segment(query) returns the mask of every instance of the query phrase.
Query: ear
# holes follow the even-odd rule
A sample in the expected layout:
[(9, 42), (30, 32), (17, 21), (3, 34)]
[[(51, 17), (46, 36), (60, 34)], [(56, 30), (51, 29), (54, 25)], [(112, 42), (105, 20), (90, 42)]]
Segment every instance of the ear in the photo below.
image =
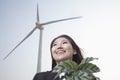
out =
[(76, 55), (77, 53), (75, 49), (73, 55)]

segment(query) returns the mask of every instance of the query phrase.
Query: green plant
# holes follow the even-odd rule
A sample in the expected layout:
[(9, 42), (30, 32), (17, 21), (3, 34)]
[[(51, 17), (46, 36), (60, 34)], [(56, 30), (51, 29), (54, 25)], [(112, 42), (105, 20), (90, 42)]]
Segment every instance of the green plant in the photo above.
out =
[[(56, 80), (57, 76), (58, 78), (61, 73), (65, 73), (64, 77), (65, 79), (66, 80), (101, 80), (92, 73), (95, 73), (100, 71), (99, 67), (98, 67), (94, 64), (89, 62), (92, 61), (95, 59), (96, 59), (98, 58), (89, 57), (85, 58), (80, 62), (82, 63), (78, 64), (75, 62), (71, 60), (68, 60), (60, 62), (57, 66), (54, 67), (53, 72), (57, 72), (57, 75), (55, 77)], [(62, 80), (61, 78), (60, 80)]]

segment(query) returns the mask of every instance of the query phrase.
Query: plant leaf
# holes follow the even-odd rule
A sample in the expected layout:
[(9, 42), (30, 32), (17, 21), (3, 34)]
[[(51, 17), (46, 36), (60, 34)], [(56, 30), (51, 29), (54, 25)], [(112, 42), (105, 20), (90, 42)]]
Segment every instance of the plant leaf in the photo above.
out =
[(99, 58), (88, 57), (86, 58), (85, 58), (81, 61), (80, 66), (82, 64), (89, 63), (89, 62), (94, 60)]
[(54, 67), (53, 72), (57, 72), (61, 70), (63, 71), (64, 69), (71, 70), (77, 70), (78, 68), (78, 64), (71, 60), (68, 60), (60, 62), (57, 66)]
[(87, 63), (83, 64), (79, 65), (78, 71), (79, 70), (92, 72), (91, 73), (99, 72), (100, 71), (99, 67), (98, 67), (94, 64), (90, 63)]
[(93, 80), (95, 78), (93, 74), (91, 73), (86, 72), (88, 71), (79, 71), (81, 70), (77, 71), (75, 75), (73, 76), (73, 80)]

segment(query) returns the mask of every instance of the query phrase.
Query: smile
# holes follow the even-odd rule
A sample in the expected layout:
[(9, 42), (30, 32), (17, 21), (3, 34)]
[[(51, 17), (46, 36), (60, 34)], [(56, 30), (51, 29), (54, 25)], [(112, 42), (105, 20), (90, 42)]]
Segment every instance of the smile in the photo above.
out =
[(66, 52), (65, 50), (60, 50), (56, 51), (56, 54), (62, 54)]

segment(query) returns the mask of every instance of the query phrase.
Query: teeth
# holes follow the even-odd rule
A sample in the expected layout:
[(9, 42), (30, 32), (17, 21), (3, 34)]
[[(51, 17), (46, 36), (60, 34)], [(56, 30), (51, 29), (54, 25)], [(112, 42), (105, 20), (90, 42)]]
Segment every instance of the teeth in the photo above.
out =
[(64, 52), (62, 52), (57, 52), (57, 54), (60, 54)]
[(60, 54), (61, 54), (65, 52), (66, 51), (58, 51), (55, 53)]

